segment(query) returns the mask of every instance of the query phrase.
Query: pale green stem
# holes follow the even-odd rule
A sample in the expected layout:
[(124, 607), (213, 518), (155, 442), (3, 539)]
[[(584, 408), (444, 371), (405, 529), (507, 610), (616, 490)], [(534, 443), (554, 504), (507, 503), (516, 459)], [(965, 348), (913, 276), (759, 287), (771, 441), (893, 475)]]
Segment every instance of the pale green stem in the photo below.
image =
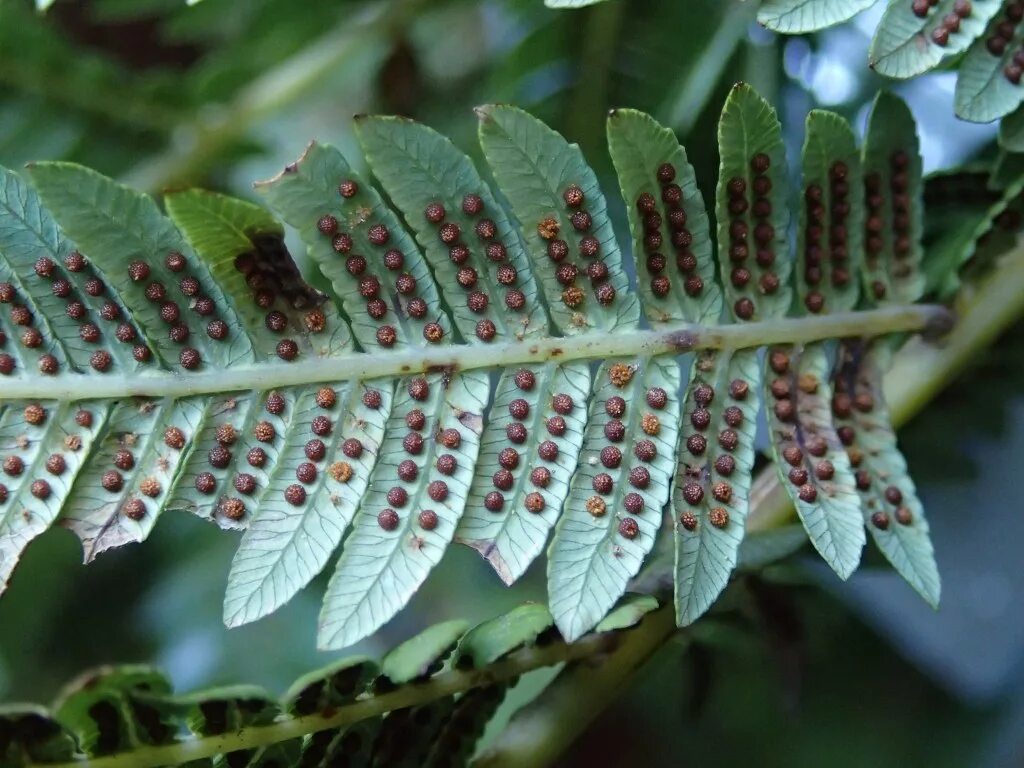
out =
[(264, 363), (189, 374), (160, 372), (130, 376), (92, 376), (70, 375), (51, 378), (36, 376), (0, 382), (0, 399), (46, 399), (69, 400), (133, 396), (174, 397), (252, 389), (268, 390), (293, 385), (393, 377), (438, 370), (458, 371), (495, 368), (518, 364), (684, 353), (697, 349), (739, 349), (779, 343), (802, 343), (838, 337), (883, 335), (890, 333), (948, 329), (952, 317), (943, 306), (911, 305), (811, 318), (794, 318), (720, 326), (688, 324), (615, 334), (590, 333), (572, 337), (545, 337), (533, 341), (478, 345), (461, 345), (385, 353), (355, 352), (288, 363)]

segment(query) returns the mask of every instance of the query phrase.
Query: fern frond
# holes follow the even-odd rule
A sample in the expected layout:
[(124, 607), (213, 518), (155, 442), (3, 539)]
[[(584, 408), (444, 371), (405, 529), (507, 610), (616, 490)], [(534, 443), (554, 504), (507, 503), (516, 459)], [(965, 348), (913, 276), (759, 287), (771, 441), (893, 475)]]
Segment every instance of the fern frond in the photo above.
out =
[[(844, 578), (856, 565), (873, 496), (859, 495), (831, 408), (832, 340), (931, 329), (948, 317), (944, 308), (912, 305), (921, 292), (920, 164), (912, 118), (895, 96), (879, 99), (862, 159), (849, 127), (837, 114), (812, 113), (804, 155), (804, 197), (795, 282), (788, 245), (788, 176), (777, 114), (749, 86), (740, 84), (722, 110), (716, 245), (693, 170), (673, 133), (639, 111), (615, 110), (608, 119), (609, 146), (629, 212), (635, 262), (616, 242), (606, 198), (579, 148), (519, 108), (480, 107), (480, 142), (500, 191), (492, 191), (467, 155), (430, 128), (399, 118), (359, 117), (356, 129), (381, 192), (334, 148), (317, 143), (258, 190), (273, 209), (194, 189), (165, 196), (166, 216), (154, 200), (77, 165), (38, 162), (27, 170), (35, 189), (7, 170), (0, 185), (0, 579), (4, 586), (30, 540), (57, 522), (78, 534), (87, 560), (127, 542), (142, 541), (167, 511), (186, 511), (243, 534), (228, 577), (223, 619), (229, 627), (255, 621), (285, 604), (341, 551), (322, 606), (319, 645), (344, 648), (377, 630), (403, 608), (454, 540), (478, 549), (507, 584), (517, 580), (548, 544), (550, 619), (570, 642), (596, 628), (623, 595), (664, 528), (674, 529), (677, 620), (689, 624), (709, 608), (735, 569), (747, 516), (760, 392), (759, 348), (771, 346), (765, 383), (779, 467), (796, 445), (809, 479), (791, 486), (811, 539)], [(875, 473), (904, 472), (880, 409), (869, 429), (886, 448)], [(314, 273), (303, 274), (285, 245), (283, 221), (298, 231)], [(678, 354), (700, 350), (685, 390)], [(861, 281), (882, 308), (855, 311)], [(293, 745), (325, 761), (337, 743)], [(911, 569), (896, 566), (920, 587), (926, 557)], [(246, 707), (226, 703), (221, 720), (236, 722)], [(421, 716), (448, 715), (465, 705), (450, 702)]]
[(109, 666), (86, 672), (65, 687), (51, 708), (18, 703), (0, 708), (0, 761), (12, 768), (34, 765), (107, 766), (129, 763), (136, 766), (183, 765), (212, 760), (214, 765), (303, 766), (347, 764), (400, 765), (464, 765), (505, 693), (523, 673), (601, 654), (612, 662), (617, 651), (640, 637), (652, 650), (665, 640), (670, 623), (652, 598), (625, 600), (598, 630), (575, 644), (565, 643), (553, 629), (553, 618), (542, 605), (525, 604), (468, 630), (466, 622), (455, 620), (432, 626), (390, 650), (379, 663), (364, 657), (343, 658), (299, 678), (279, 700), (257, 686), (237, 685), (177, 694), (161, 671), (143, 665)]

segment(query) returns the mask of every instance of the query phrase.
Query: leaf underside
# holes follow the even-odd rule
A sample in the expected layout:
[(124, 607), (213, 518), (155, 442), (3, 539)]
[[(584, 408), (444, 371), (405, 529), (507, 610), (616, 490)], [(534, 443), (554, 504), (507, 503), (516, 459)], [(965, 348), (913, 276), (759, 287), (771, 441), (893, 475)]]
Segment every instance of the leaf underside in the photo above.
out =
[[(712, 326), (725, 318), (764, 320), (810, 311), (851, 310), (863, 283), (868, 300), (913, 302), (922, 292), (920, 159), (912, 116), (896, 97), (881, 95), (873, 111), (861, 165), (853, 132), (839, 116), (815, 110), (808, 119), (803, 185), (827, 185), (820, 225), (832, 248), (818, 283), (811, 280), (811, 210), (802, 213), (800, 274), (792, 281), (786, 247), (790, 194), (779, 121), (773, 108), (743, 83), (731, 92), (721, 119), (716, 245), (694, 171), (672, 131), (640, 112), (616, 109), (608, 120), (609, 147), (629, 213), (635, 263), (617, 245), (607, 201), (579, 148), (519, 108), (492, 105), (479, 108), (480, 143), (498, 188), (493, 191), (467, 155), (434, 130), (401, 118), (360, 117), (356, 129), (380, 191), (332, 146), (316, 144), (257, 190), (270, 208), (200, 190), (173, 192), (158, 202), (73, 163), (36, 163), (22, 176), (0, 168), (0, 381), (20, 396), (0, 395), (0, 589), (5, 588), (26, 545), (54, 524), (77, 534), (86, 561), (123, 544), (145, 540), (166, 510), (185, 511), (241, 535), (228, 575), (223, 617), (229, 627), (255, 621), (277, 610), (336, 559), (321, 610), (318, 644), (344, 648), (378, 630), (406, 605), (454, 540), (477, 550), (510, 585), (547, 549), (549, 620), (570, 641), (597, 627), (626, 592), (660, 534), (674, 536), (677, 619), (686, 625), (704, 613), (727, 584), (740, 553), (751, 485), (754, 427), (762, 395), (767, 398), (775, 452), (821, 436), (833, 474), (796, 505), (815, 545), (844, 579), (858, 563), (865, 515), (877, 496), (859, 495), (830, 410), (827, 344), (789, 350), (791, 370), (761, 380), (757, 348), (699, 354), (686, 390), (675, 354), (608, 360), (591, 369), (605, 339), (639, 330), (641, 320), (672, 332), (682, 321)], [(383, 362), (396, 352), (395, 375), (311, 383), (305, 373), (340, 355)], [(590, 356), (503, 365), (495, 343), (519, 352), (553, 334), (592, 345)], [(931, 601), (939, 594), (927, 557), (888, 550), (894, 565)], [(865, 243), (879, 226), (861, 211), (859, 191), (873, 172), (886, 187), (875, 202), (884, 237), (863, 268)], [(342, 733), (281, 747), (324, 765), (345, 739)], [(860, 426), (899, 468), (884, 408)], [(445, 351), (468, 344), (491, 365), (460, 370), (445, 362)], [(791, 385), (796, 421), (778, 420), (773, 383), (781, 377)], [(474, 705), (454, 697), (420, 715), (439, 722)], [(307, 258), (294, 259), (285, 242), (285, 223), (297, 231)], [(927, 530), (908, 478), (902, 485), (918, 530)], [(387, 740), (397, 721), (359, 736), (364, 746)], [(237, 722), (247, 710), (225, 694), (224, 722)], [(243, 375), (234, 391), (217, 391), (220, 371)], [(478, 699), (485, 711), (501, 699), (498, 687)], [(248, 762), (268, 765), (276, 754), (256, 750)], [(813, 290), (825, 293), (825, 305), (811, 310)], [(891, 527), (883, 547), (905, 532)]]

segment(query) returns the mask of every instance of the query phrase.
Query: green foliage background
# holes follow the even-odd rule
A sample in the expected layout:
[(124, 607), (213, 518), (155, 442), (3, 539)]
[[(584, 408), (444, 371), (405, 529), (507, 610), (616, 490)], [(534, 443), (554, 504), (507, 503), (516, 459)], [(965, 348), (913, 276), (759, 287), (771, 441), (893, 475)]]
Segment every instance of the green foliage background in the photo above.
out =
[[(617, 0), (578, 11), (553, 11), (534, 0), (208, 0), (188, 8), (179, 0), (60, 0), (43, 16), (29, 0), (0, 0), (0, 164), (15, 168), (29, 159), (74, 159), (150, 192), (199, 185), (251, 197), (250, 182), (272, 175), (314, 138), (354, 150), (351, 115), (370, 111), (415, 116), (475, 153), (473, 105), (509, 101), (530, 110), (580, 144), (608, 190), (615, 187), (604, 139), (604, 116), (612, 105), (641, 108), (677, 129), (704, 189), (709, 191), (718, 163), (714, 127), (723, 97), (735, 80), (746, 80), (779, 106), (792, 158), (799, 152), (805, 112), (818, 105), (841, 111), (862, 127), (866, 106), (880, 83), (863, 63), (873, 21), (850, 24), (810, 38), (781, 39), (752, 24), (757, 3), (735, 0)], [(719, 620), (696, 626), (686, 647), (670, 643), (560, 765), (621, 765), (706, 765), (1005, 765), (1024, 750), (1024, 627), (1015, 606), (1024, 595), (1024, 582), (1014, 566), (1024, 543), (1021, 507), (1020, 449), (1024, 444), (1024, 326), (1007, 334), (984, 362), (900, 435), (931, 520), (946, 590), (942, 613), (933, 616), (887, 568), (865, 573), (843, 588), (817, 565), (797, 559), (732, 587)], [(82, 668), (104, 662), (150, 661), (166, 668), (180, 690), (216, 683), (250, 681), (280, 692), (293, 678), (331, 658), (313, 650), (320, 583), (265, 621), (228, 632), (221, 623), (221, 596), (235, 541), (188, 514), (168, 514), (145, 546), (119, 549), (82, 570), (78, 544), (69, 532), (54, 528), (32, 545), (0, 607), (0, 700), (50, 700), (59, 685)], [(356, 650), (376, 655), (428, 624), (448, 618), (485, 619), (544, 592), (544, 569), (536, 565), (513, 592), (504, 589), (474, 552), (456, 547), (402, 615)], [(938, 73), (914, 80), (903, 91), (922, 126), (926, 171), (994, 157), (995, 129), (954, 122), (948, 80)]]

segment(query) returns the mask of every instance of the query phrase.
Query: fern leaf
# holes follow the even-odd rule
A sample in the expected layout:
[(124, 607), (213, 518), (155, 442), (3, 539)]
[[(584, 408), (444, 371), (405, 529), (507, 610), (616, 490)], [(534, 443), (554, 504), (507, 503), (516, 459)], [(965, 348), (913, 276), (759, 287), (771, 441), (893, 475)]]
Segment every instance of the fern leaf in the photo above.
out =
[[(498, 184), (523, 228), (523, 233), (555, 325), (568, 335), (592, 329), (608, 331), (635, 328), (639, 318), (639, 303), (629, 287), (605, 201), (595, 175), (576, 146), (530, 115), (512, 106), (492, 105), (479, 108), (481, 145)], [(575, 284), (576, 274), (589, 269), (589, 264), (604, 264), (606, 277), (589, 290)]]
[(765, 0), (758, 10), (757, 21), (772, 31), (784, 34), (802, 34), (821, 30), (847, 21), (862, 11), (876, 4), (879, 0)]
[(675, 535), (675, 600), (677, 624), (689, 625), (705, 612), (724, 589), (736, 564), (748, 511), (759, 400), (760, 376), (756, 351), (743, 350), (732, 354), (723, 352), (698, 355), (693, 366), (683, 412), (685, 420), (680, 439), (680, 459), (674, 485)]
[(560, 516), (579, 457), (586, 421), (586, 404), (589, 398), (591, 377), (588, 366), (548, 364), (504, 371), (500, 379), (481, 442), (480, 454), (466, 509), (456, 534), (458, 540), (480, 552), (507, 585), (517, 580), (544, 549), (548, 534)]
[(170, 695), (171, 686), (163, 674), (151, 667), (137, 665), (120, 667), (105, 667), (89, 673), (74, 681), (59, 694), (54, 710), (56, 718), (73, 732), (82, 751), (89, 756), (100, 756), (130, 750), (139, 746), (167, 744), (176, 734), (167, 716), (150, 703), (150, 697)]
[[(0, 413), (0, 455), (18, 457), (18, 462), (29, 469), (14, 474), (5, 470), (6, 502), (0, 509), (0, 593), (5, 589), (21, 553), (31, 540), (45, 531), (57, 518), (64, 500), (83, 466), (103, 423), (102, 417), (97, 418), (90, 428), (79, 428), (75, 421), (79, 407), (48, 402), (13, 404)], [(46, 471), (43, 481), (32, 481), (31, 469), (36, 465), (60, 472)], [(45, 483), (46, 494), (39, 492), (38, 482)], [(70, 446), (66, 443), (70, 436), (74, 436)], [(90, 408), (92, 404), (86, 403), (81, 408)]]
[[(203, 190), (192, 189), (165, 195), (164, 201), (168, 214), (229, 295), (244, 296), (248, 290), (280, 290), (288, 300), (275, 304), (275, 310), (287, 318), (286, 332), (311, 343), (310, 349), (317, 354), (339, 353), (350, 345), (349, 331), (329, 298), (305, 282), (284, 244), (284, 230), (280, 223), (264, 209), (254, 204)], [(258, 304), (245, 302), (237, 304), (237, 310), (249, 327), (257, 328), (266, 325), (266, 309)], [(252, 338), (257, 351), (265, 355), (275, 355), (278, 337), (260, 332)], [(326, 332), (309, 333), (313, 321), (325, 327)], [(259, 274), (262, 285), (255, 283), (254, 274)], [(319, 314), (310, 317), (311, 310)]]
[[(201, 398), (168, 399), (119, 402), (110, 406), (106, 403), (85, 403), (74, 409), (74, 425), (68, 424), (69, 434), (79, 439), (85, 449), (88, 437), (109, 411), (102, 437), (89, 457), (88, 465), (64, 502), (61, 524), (74, 532), (82, 542), (85, 563), (108, 549), (145, 540), (172, 496), (172, 490), (188, 459), (189, 451), (167, 445), (165, 437), (169, 428), (179, 429), (188, 434), (195, 434), (203, 417), (206, 398)], [(93, 427), (88, 429), (81, 427), (82, 411), (89, 414)]]
[(860, 154), (852, 128), (846, 120), (837, 114), (813, 109), (807, 116), (805, 140), (802, 153), (803, 197), (800, 212), (797, 249), (798, 263), (796, 282), (801, 303), (811, 313), (847, 311), (856, 306), (860, 284), (856, 277), (862, 270), (863, 236), (864, 226), (861, 165)]
[(789, 222), (786, 162), (780, 124), (775, 110), (747, 84), (741, 83), (733, 88), (723, 108), (719, 125), (720, 168), (716, 198), (719, 262), (728, 303), (734, 316), (741, 321), (783, 316), (791, 304), (790, 272), (786, 234)]
[(921, 202), (922, 188), (922, 167), (914, 119), (906, 104), (899, 97), (887, 92), (880, 92), (876, 98), (869, 117), (863, 153), (863, 169), (866, 199), (865, 222), (865, 269), (863, 273), (865, 296), (878, 302), (913, 301), (920, 297), (925, 282), (921, 272), (923, 219)]
[(441, 669), (445, 661), (457, 647), (459, 640), (468, 629), (468, 624), (462, 620), (456, 619), (433, 625), (395, 647), (386, 654), (381, 663), (382, 680), (377, 684), (385, 690), (391, 687), (425, 679)]
[[(310, 257), (331, 284), (353, 326), (353, 334), (363, 349), (389, 349), (451, 342), (451, 321), (441, 308), (439, 292), (423, 256), (391, 210), (385, 206), (378, 192), (356, 173), (334, 147), (312, 143), (303, 155), (275, 178), (255, 185), (272, 207), (301, 234)], [(398, 277), (405, 275), (412, 277), (411, 287), (399, 292)], [(437, 324), (439, 333), (427, 339), (428, 326)], [(340, 193), (342, 185), (349, 197)]]
[(765, 393), (773, 453), (781, 483), (790, 496), (814, 546), (825, 560), (842, 579), (848, 578), (857, 567), (865, 541), (860, 505), (849, 460), (834, 427), (831, 411), (831, 393), (828, 356), (822, 344), (813, 344), (800, 349), (782, 348), (771, 349), (766, 359)]
[(273, 468), (266, 481), (257, 484), (268, 496), (259, 509), (244, 535), (233, 560), (225, 597), (224, 622), (231, 627), (261, 618), (284, 604), (320, 572), (334, 551), (353, 518), (366, 489), (371, 471), (378, 458), (391, 401), (390, 383), (376, 383), (371, 389), (380, 395), (370, 408), (363, 401), (368, 388), (350, 381), (336, 388), (340, 415), (332, 434), (325, 441), (324, 470), (304, 486), (310, 501), (299, 506), (287, 501), (287, 487), (295, 482), (297, 469), (309, 459), (305, 448), (310, 436), (305, 426), (325, 410), (318, 403), (322, 390), (314, 387), (299, 391), (286, 411), (294, 415), (291, 423), (301, 425), (285, 431), (283, 443), (272, 464)]
[(927, 521), (913, 482), (907, 471), (906, 462), (899, 450), (881, 387), (881, 375), (888, 366), (890, 348), (883, 339), (864, 345), (850, 343), (843, 346), (841, 364), (837, 371), (832, 409), (840, 426), (838, 432), (855, 471), (856, 488), (860, 495), (864, 521), (879, 549), (900, 575), (935, 609), (938, 605), (941, 588)]
[(989, 43), (997, 34), (998, 27), (1006, 21), (1005, 14), (997, 14), (992, 17), (987, 29), (971, 45), (959, 67), (954, 98), (954, 108), (957, 116), (963, 119), (981, 123), (991, 122), (1013, 112), (1022, 102), (1022, 90), (1004, 75), (1007, 67), (1013, 63), (1015, 51), (1019, 50), (1021, 39), (1019, 27), (1015, 23), (1013, 38), (1006, 41), (1005, 50), (997, 54), (990, 49)]
[[(153, 259), (154, 254), (181, 254), (188, 266), (189, 274), (198, 284), (198, 292), (214, 300), (219, 317), (227, 325), (226, 336), (218, 341), (208, 334), (188, 328), (186, 313), (178, 306), (176, 324), (186, 326), (188, 346), (197, 351), (205, 364), (226, 366), (252, 361), (255, 354), (249, 334), (266, 331), (243, 323), (205, 263), (198, 258), (169, 219), (162, 214), (152, 199), (118, 184), (91, 170), (71, 163), (34, 163), (28, 169), (37, 190), (65, 233), (77, 243), (109, 288), (131, 306), (133, 320), (138, 322), (156, 358), (171, 367), (179, 367), (184, 345), (168, 332), (168, 304), (176, 302), (156, 294), (176, 294), (169, 286), (179, 285), (179, 275), (163, 260)], [(154, 282), (164, 287), (162, 292), (149, 289)]]
[[(694, 171), (673, 132), (643, 112), (619, 109), (610, 114), (607, 125), (610, 153), (618, 174), (623, 198), (626, 202), (633, 239), (634, 253), (647, 255), (644, 259), (637, 258), (638, 284), (647, 318), (653, 324), (684, 320), (692, 322), (716, 322), (721, 314), (722, 298), (716, 278), (708, 218)], [(674, 264), (668, 264), (664, 253), (675, 253)]]
[(533, 644), (553, 627), (553, 618), (545, 606), (534, 603), (526, 603), (494, 619), (481, 623), (466, 633), (460, 640), (454, 656), (454, 665), (460, 668), (483, 668), (494, 663), (519, 648)]
[(321, 615), (318, 642), (322, 648), (344, 647), (375, 631), (403, 607), (438, 562), (451, 541), (465, 505), (479, 449), (483, 415), (490, 389), (487, 375), (469, 371), (459, 375), (436, 374), (401, 384), (388, 420), (378, 462), (370, 478), (370, 484), (327, 590)]
[(74, 736), (58, 722), (50, 717), (47, 709), (35, 705), (15, 704), (0, 706), (0, 730), (6, 735), (0, 755), (0, 761), (5, 765), (15, 766), (69, 761), (75, 754), (77, 745)]
[(880, 74), (894, 78), (905, 79), (928, 71), (947, 59), (967, 49), (976, 38), (983, 33), (988, 22), (1000, 9), (1002, 0), (974, 0), (970, 14), (962, 18), (957, 30), (943, 35), (943, 21), (953, 10), (955, 0), (941, 0), (925, 17), (917, 16), (909, 3), (891, 1), (876, 30), (869, 52), (869, 65)]
[[(472, 341), (511, 338), (520, 340), (546, 332), (548, 321), (522, 240), (477, 172), (470, 158), (455, 148), (450, 140), (425, 126), (406, 119), (382, 117), (360, 117), (356, 123), (358, 136), (374, 173), (400, 209), (430, 261), (462, 337)], [(493, 323), (494, 334), (481, 332), (481, 323)], [(488, 299), (482, 309), (480, 295)], [(458, 237), (447, 244), (455, 230)], [(465, 288), (471, 277), (474, 285)]]
[(624, 593), (629, 580), (637, 573), (662, 523), (662, 510), (669, 498), (679, 418), (679, 369), (673, 359), (651, 358), (606, 362), (599, 371), (594, 384), (579, 468), (574, 476), (568, 502), (556, 528), (548, 553), (548, 589), (550, 610), (563, 636), (571, 642), (594, 627)]
[[(82, 304), (82, 314), (99, 313), (105, 303), (110, 302), (120, 316), (129, 314), (116, 296), (94, 296), (85, 290), (85, 283), (91, 276), (81, 271), (65, 270), (62, 276), (66, 283), (56, 288), (49, 280), (70, 258), (74, 261), (80, 258), (71, 242), (62, 234), (52, 216), (42, 205), (36, 192), (13, 172), (0, 167), (0, 251), (5, 257), (0, 263), (0, 281), (16, 286), (19, 304), (31, 312), (31, 324), (22, 326), (25, 330), (14, 334), (15, 327), (6, 329), (13, 336), (24, 337), (24, 332), (38, 331), (40, 342), (9, 350), (22, 356), (19, 376), (38, 371), (41, 357), (46, 354), (53, 355), (62, 370), (69, 364), (80, 370), (91, 371), (90, 360), (97, 347), (83, 338), (80, 320), (67, 311), (67, 298), (72, 295)], [(118, 364), (133, 369), (136, 365), (129, 349), (116, 345), (110, 352)], [(32, 279), (33, 272), (45, 279)]]

